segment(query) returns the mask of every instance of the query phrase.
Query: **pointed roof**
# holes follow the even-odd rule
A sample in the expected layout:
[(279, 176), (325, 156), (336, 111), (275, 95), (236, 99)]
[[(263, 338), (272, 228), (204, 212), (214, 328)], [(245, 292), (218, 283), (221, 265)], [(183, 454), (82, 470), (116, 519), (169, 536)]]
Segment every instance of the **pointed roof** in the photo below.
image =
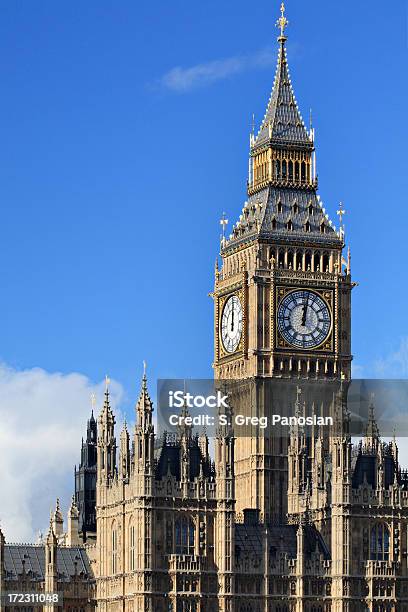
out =
[[(235, 247), (242, 242), (250, 241), (259, 236), (263, 238), (274, 239), (278, 242), (291, 242), (295, 243), (305, 240), (310, 244), (314, 243), (318, 246), (325, 247), (339, 247), (343, 242), (343, 238), (330, 219), (316, 190), (290, 189), (275, 187), (270, 185), (251, 195), (245, 203), (238, 221), (233, 227), (231, 235), (224, 241), (223, 251), (231, 247)], [(291, 222), (290, 228), (288, 224), (289, 218)]]
[[(290, 77), (286, 49), (286, 38), (283, 33), (281, 20), (284, 19), (284, 8), (282, 4), (282, 16), (278, 23), (281, 28), (281, 34), (278, 39), (280, 45), (276, 72), (273, 86), (263, 121), (259, 131), (253, 142), (252, 147), (256, 148), (270, 141), (280, 144), (288, 144), (313, 147), (313, 140), (307, 130), (297, 104)], [(285, 21), (285, 28), (288, 21)]]
[(152, 424), (153, 403), (148, 392), (146, 370), (146, 366), (144, 362), (144, 371), (141, 384), (141, 389), (138, 401), (136, 407), (137, 415), (138, 417), (137, 426), (144, 429)]
[(367, 425), (365, 433), (365, 443), (366, 447), (373, 447), (377, 445), (380, 438), (380, 434), (378, 426), (376, 421), (375, 414), (374, 399), (373, 394), (368, 408), (368, 418)]

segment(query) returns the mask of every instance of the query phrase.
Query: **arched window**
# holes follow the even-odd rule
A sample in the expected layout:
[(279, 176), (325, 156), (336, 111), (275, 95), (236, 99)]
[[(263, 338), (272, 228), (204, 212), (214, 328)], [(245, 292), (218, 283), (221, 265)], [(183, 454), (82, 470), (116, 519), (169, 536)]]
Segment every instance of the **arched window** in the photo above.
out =
[(295, 180), (298, 181), (299, 181), (299, 171), (300, 165), (299, 161), (296, 161), (295, 164)]
[[(294, 265), (294, 255), (293, 251), (289, 251), (288, 254), (288, 267), (291, 269), (293, 269)], [(293, 229), (293, 227), (290, 228)], [(288, 228), (289, 230), (289, 227)]]
[(282, 177), (285, 181), (287, 177), (287, 164), (286, 160), (283, 160), (282, 165)]
[(176, 554), (190, 554), (190, 555), (194, 554), (194, 549), (195, 529), (194, 524), (191, 518), (187, 517), (181, 517), (176, 520), (175, 527), (175, 532)]
[(302, 183), (306, 182), (306, 165), (304, 161), (303, 161), (301, 165), (301, 177)]
[(388, 526), (383, 523), (378, 523), (371, 528), (370, 550), (370, 560), (389, 561), (390, 542), (390, 538)]
[(293, 224), (291, 219), (289, 219), (287, 223), (287, 229), (288, 231), (292, 231), (293, 229)]
[(112, 544), (112, 574), (116, 574), (117, 570), (117, 561), (118, 549), (117, 551), (118, 546), (118, 542), (117, 531), (115, 526), (113, 526), (111, 538)]
[(275, 163), (275, 175), (277, 179), (280, 179), (281, 177), (281, 165), (280, 160), (276, 160)]
[(309, 221), (306, 221), (305, 225), (304, 227), (306, 232), (310, 232), (311, 230), (311, 226)]
[(293, 179), (293, 163), (290, 159), (288, 166), (289, 166), (289, 180), (292, 181)]
[(136, 526), (132, 525), (129, 528), (129, 566), (131, 571), (135, 569), (135, 527)]

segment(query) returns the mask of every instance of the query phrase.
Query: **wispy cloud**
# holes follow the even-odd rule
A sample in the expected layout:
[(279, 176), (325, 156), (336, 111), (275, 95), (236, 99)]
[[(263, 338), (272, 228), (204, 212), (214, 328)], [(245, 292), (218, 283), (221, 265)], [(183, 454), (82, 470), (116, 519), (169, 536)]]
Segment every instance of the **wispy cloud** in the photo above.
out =
[(252, 55), (240, 56), (234, 56), (227, 58), (194, 65), (195, 66), (185, 67), (178, 66), (173, 68), (161, 77), (159, 84), (163, 87), (176, 93), (185, 93), (192, 90), (209, 85), (247, 71), (265, 68), (275, 63), (275, 56), (272, 50), (267, 48)]
[[(86, 422), (90, 412), (90, 394), (96, 393), (98, 410), (102, 404), (104, 387), (103, 383), (94, 384), (84, 375), (77, 373), (66, 374), (50, 373), (38, 368), (22, 371), (18, 371), (1, 364), (0, 369), (0, 492), (0, 516), (1, 526), (7, 541), (32, 541), (37, 532), (47, 527), (50, 508), (55, 505), (55, 497), (60, 496), (63, 507), (67, 508), (74, 487), (73, 478), (73, 467), (80, 457), (81, 438), (86, 432)], [(114, 380), (111, 385), (111, 401), (113, 408), (119, 404), (123, 395), (122, 386)]]
[(402, 337), (398, 348), (383, 358), (377, 360), (374, 365), (377, 376), (384, 378), (408, 378), (408, 337)]

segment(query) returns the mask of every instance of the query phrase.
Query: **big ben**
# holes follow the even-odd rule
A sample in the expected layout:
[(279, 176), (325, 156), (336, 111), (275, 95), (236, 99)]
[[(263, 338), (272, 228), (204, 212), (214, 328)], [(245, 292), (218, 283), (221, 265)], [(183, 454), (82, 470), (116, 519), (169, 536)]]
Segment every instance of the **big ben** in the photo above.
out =
[[(340, 227), (336, 228), (327, 214), (319, 195), (313, 127), (307, 129), (300, 112), (290, 78), (286, 49), (286, 33), (287, 19), (282, 5), (279, 27), (277, 68), (274, 83), (263, 120), (257, 133), (251, 132), (246, 202), (230, 236), (221, 241), (221, 267), (215, 270), (215, 346), (214, 371), (216, 379), (240, 381), (239, 396), (253, 414), (269, 413), (280, 394), (286, 395), (289, 382), (326, 388), (337, 381), (349, 381), (351, 372), (351, 291), (350, 254), (343, 256), (345, 244), (342, 220), (344, 209), (339, 205)], [(238, 512), (249, 506), (259, 510), (263, 519), (284, 522), (287, 511), (287, 438), (255, 436), (237, 438), (236, 451), (236, 492)]]

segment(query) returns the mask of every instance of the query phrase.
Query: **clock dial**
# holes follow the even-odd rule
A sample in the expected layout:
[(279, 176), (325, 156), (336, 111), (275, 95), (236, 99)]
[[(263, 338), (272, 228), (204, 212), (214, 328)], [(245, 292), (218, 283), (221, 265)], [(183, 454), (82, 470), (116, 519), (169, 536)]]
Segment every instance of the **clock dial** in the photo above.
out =
[(229, 297), (225, 304), (222, 314), (221, 323), (221, 337), (224, 348), (229, 354), (235, 352), (238, 346), (242, 335), (243, 315), (242, 306), (238, 296), (234, 295)]
[(282, 337), (291, 345), (300, 349), (312, 349), (320, 345), (325, 341), (329, 334), (331, 329), (331, 314), (328, 306), (321, 296), (314, 292), (307, 290), (299, 290), (288, 293), (279, 304), (277, 317), (278, 329)]

